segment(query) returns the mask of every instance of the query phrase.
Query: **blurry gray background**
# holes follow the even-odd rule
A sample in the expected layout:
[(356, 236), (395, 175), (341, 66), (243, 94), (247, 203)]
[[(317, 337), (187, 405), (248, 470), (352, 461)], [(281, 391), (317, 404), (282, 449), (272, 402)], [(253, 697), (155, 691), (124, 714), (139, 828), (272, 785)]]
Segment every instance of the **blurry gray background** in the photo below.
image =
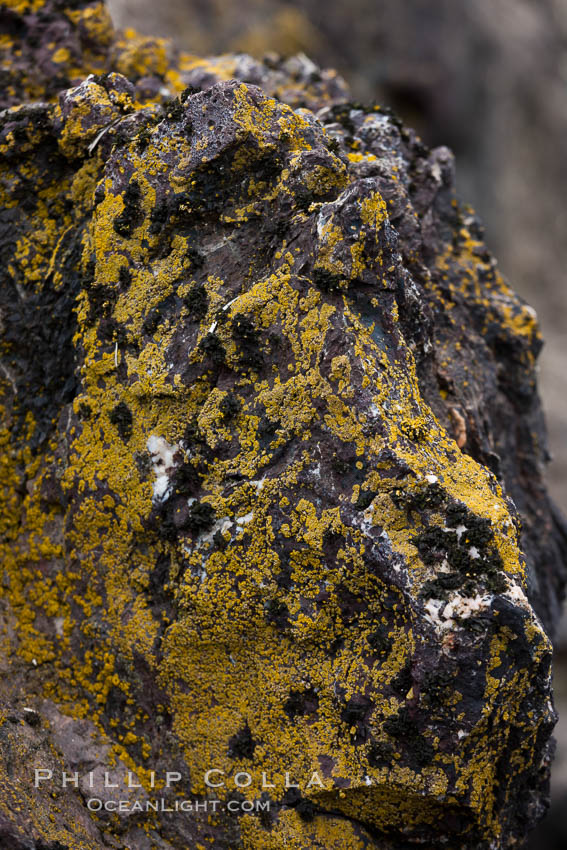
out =
[[(537, 310), (546, 344), (540, 359), (540, 386), (546, 412), (553, 463), (549, 467), (549, 486), (557, 502), (567, 514), (567, 176), (567, 0), (304, 0), (160, 0), (107, 0), (116, 25), (134, 27), (144, 34), (172, 37), (183, 50), (200, 55), (223, 52), (245, 51), (259, 58), (269, 50), (288, 55), (302, 50), (324, 67), (336, 67), (350, 84), (355, 100), (377, 101), (394, 107), (429, 145), (450, 145), (456, 156), (459, 194), (474, 206), (486, 225), (486, 240), (514, 288)], [(529, 850), (565, 850), (567, 846), (567, 624), (556, 653), (556, 702), (562, 719), (556, 728), (559, 743), (553, 781), (552, 812), (533, 836)]]

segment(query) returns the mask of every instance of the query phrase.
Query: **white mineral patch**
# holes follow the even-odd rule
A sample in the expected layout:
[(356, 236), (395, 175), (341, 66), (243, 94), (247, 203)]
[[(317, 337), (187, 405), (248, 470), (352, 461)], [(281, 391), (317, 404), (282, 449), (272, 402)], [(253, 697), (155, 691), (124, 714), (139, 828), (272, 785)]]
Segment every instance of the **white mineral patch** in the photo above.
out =
[(324, 232), (325, 225), (326, 225), (331, 215), (331, 211), (327, 209), (320, 211), (317, 217), (317, 231), (318, 239), (322, 240)]
[(369, 414), (374, 418), (380, 418), (382, 414), (381, 410), (375, 403), (371, 403), (369, 406)]
[(521, 587), (517, 584), (510, 582), (508, 588), (506, 591), (506, 595), (515, 602), (517, 602), (525, 606), (529, 604), (528, 600), (524, 592)]
[(156, 477), (153, 488), (153, 501), (163, 501), (170, 495), (170, 476), (175, 468), (174, 457), (176, 453), (179, 449), (178, 445), (171, 445), (162, 437), (151, 435), (147, 441), (147, 448), (151, 455), (153, 470)]
[(462, 597), (458, 595), (446, 605), (442, 613), (443, 618), (448, 620), (456, 616), (462, 619), (467, 619), (477, 613), (486, 609), (488, 597), (478, 595), (474, 597)]
[(224, 538), (224, 532), (232, 527), (233, 522), (229, 517), (225, 516), (218, 519), (209, 531), (201, 536), (200, 539), (201, 543), (211, 542), (215, 535), (218, 531)]
[(444, 630), (457, 628), (459, 624), (455, 617), (459, 620), (466, 619), (484, 610), (488, 607), (489, 597), (478, 595), (474, 597), (463, 597), (457, 594), (447, 604), (445, 601), (431, 598), (424, 604), (425, 612), (425, 619), (435, 626)]
[(467, 531), (467, 527), (463, 525), (460, 525), (455, 528), (455, 531), (457, 535), (458, 540), (460, 541), (461, 536)]
[(440, 615), (440, 610), (443, 606), (443, 600), (432, 599), (427, 600), (424, 606), (426, 613), (425, 618), (431, 623), (436, 626), (446, 626)]
[(240, 517), (237, 517), (236, 520), (237, 525), (241, 526), (249, 523), (253, 518), (253, 511), (247, 514)]
[(240, 296), (237, 296), (234, 298), (221, 308), (223, 310), (221, 311), (226, 311), (231, 305), (237, 301)]
[(440, 185), (442, 181), (442, 177), (441, 166), (439, 162), (435, 161), (431, 168), (431, 174), (436, 182)]

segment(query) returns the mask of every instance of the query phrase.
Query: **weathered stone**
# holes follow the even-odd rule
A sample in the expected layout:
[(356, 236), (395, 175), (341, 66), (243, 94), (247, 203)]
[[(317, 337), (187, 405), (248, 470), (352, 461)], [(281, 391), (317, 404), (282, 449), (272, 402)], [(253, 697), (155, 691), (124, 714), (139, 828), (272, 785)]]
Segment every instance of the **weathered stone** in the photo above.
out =
[[(91, 20), (106, 21), (100, 4), (8, 3), (15, 39), (7, 59), (10, 103), (0, 126), (2, 217), (2, 459), (6, 679), (1, 690), (17, 712), (30, 707), (50, 735), (54, 762), (80, 774), (84, 800), (88, 770), (116, 778), (123, 764), (144, 787), (138, 799), (209, 801), (209, 811), (81, 813), (76, 826), (47, 793), (26, 818), (14, 816), (18, 794), (0, 800), (5, 839), (23, 847), (401, 848), (415, 845), (484, 848), (518, 847), (545, 808), (551, 747), (550, 638), (562, 588), (566, 537), (542, 484), (545, 445), (534, 366), (541, 343), (534, 315), (501, 278), (473, 213), (455, 198), (451, 153), (427, 148), (387, 110), (349, 106), (341, 80), (298, 62), (295, 74), (236, 56), (207, 61), (181, 56), (171, 71), (142, 40), (123, 40), (108, 30), (87, 49), (79, 35)], [(34, 768), (47, 768), (42, 750), (18, 766), (18, 786), (6, 761), (1, 780), (8, 789), (33, 785)], [(81, 47), (65, 70), (67, 89), (51, 102), (53, 63), (71, 41)], [(166, 771), (180, 773), (181, 780), (164, 789)], [(255, 800), (269, 804), (269, 811), (249, 811)]]
[(567, 5), (561, 0), (452, 0), (349, 0), (213, 0), (170, 0), (164, 5), (148, 0), (109, 0), (108, 6), (114, 21), (146, 33), (172, 37), (184, 50), (201, 55), (242, 52), (272, 60), (274, 52), (288, 56), (303, 50), (312, 60), (337, 69), (351, 85), (356, 101), (387, 103), (431, 145), (449, 145), (457, 158), (459, 192), (478, 210), (489, 232), (488, 242), (499, 258), (499, 267), (537, 312), (546, 340), (538, 380), (545, 410), (553, 460), (546, 478), (563, 511), (567, 511), (567, 454), (563, 450), (567, 428), (567, 373), (564, 369), (567, 316), (567, 290), (562, 284), (567, 263), (567, 205), (567, 172), (562, 152), (567, 146), (567, 92), (562, 71), (567, 37)]

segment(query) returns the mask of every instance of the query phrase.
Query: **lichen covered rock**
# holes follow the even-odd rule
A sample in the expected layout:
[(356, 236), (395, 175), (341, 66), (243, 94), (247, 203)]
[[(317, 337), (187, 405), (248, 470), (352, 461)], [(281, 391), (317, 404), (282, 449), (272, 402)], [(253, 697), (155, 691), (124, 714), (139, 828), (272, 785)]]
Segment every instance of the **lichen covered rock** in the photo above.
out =
[[(540, 339), (534, 312), (507, 287), (483, 243), (479, 222), (455, 197), (451, 154), (445, 149), (429, 151), (386, 110), (348, 105), (342, 81), (298, 59), (294, 79), (288, 63), (268, 67), (242, 57), (174, 59), (173, 71), (136, 37), (81, 36), (92, 20), (105, 20), (101, 4), (48, 2), (10, 2), (6, 13), (19, 42), (8, 47), (9, 104), (0, 127), (2, 294), (2, 534), (4, 646), (10, 678), (1, 685), (10, 713), (0, 732), (13, 737), (30, 706), (39, 720), (13, 748), (30, 754), (30, 735), (50, 746), (50, 765), (28, 755), (15, 783), (9, 756), (3, 766), (0, 829), (21, 847), (296, 848), (516, 848), (545, 809), (551, 751), (550, 640), (563, 580), (564, 536), (541, 479), (546, 448), (534, 374)], [(106, 799), (102, 771), (136, 777), (140, 809), (89, 812), (88, 798)], [(22, 817), (15, 789), (33, 781), (35, 767), (80, 774), (83, 806), (72, 787), (55, 797), (27, 787)], [(52, 64), (72, 40), (74, 66), (63, 60), (68, 88), (52, 99)], [(166, 800), (173, 812), (143, 808), (154, 797)], [(97, 775), (96, 794), (83, 777)], [(192, 812), (174, 809), (189, 798)]]

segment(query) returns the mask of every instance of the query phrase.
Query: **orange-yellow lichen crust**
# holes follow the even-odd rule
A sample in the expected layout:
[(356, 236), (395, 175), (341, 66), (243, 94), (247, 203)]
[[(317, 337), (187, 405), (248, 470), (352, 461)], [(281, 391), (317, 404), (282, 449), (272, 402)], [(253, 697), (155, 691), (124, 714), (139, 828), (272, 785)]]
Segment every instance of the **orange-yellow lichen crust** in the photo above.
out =
[[(163, 793), (217, 798), (271, 801), (269, 815), (212, 813), (194, 819), (193, 846), (261, 848), (355, 848), (395, 846), (396, 836), (427, 843), (449, 835), (452, 847), (507, 847), (517, 799), (530, 806), (528, 778), (544, 764), (552, 710), (548, 698), (550, 642), (527, 600), (525, 563), (519, 547), (516, 515), (496, 474), (458, 446), (444, 402), (452, 388), (432, 394), (422, 365), (432, 342), (420, 338), (433, 306), (451, 322), (471, 302), (484, 305), (485, 336), (495, 324), (523, 347), (528, 371), (535, 330), (530, 313), (496, 277), (487, 286), (471, 258), (480, 245), (465, 229), (457, 240), (439, 238), (420, 283), (428, 291), (429, 307), (412, 277), (422, 260), (413, 239), (421, 221), (406, 198), (397, 233), (392, 224), (404, 162), (363, 149), (339, 152), (330, 112), (327, 133), (309, 110), (295, 110), (242, 82), (223, 82), (160, 109), (138, 101), (134, 87), (118, 73), (86, 80), (48, 107), (11, 109), (0, 140), (2, 203), (19, 218), (7, 265), (15, 298), (22, 298), (5, 336), (2, 379), (5, 402), (0, 472), (4, 492), (1, 551), (7, 626), (3, 638), (27, 700), (48, 699), (72, 716), (91, 719), (112, 742), (112, 751), (150, 791), (154, 769)], [(122, 75), (167, 74), (166, 53), (145, 52), (129, 37), (115, 43)], [(359, 117), (368, 140), (397, 129), (376, 109)], [(163, 774), (173, 760), (189, 777), (182, 790), (164, 788)], [(461, 357), (443, 323), (436, 340), (452, 365)], [(149, 836), (159, 834), (163, 816), (150, 812), (137, 820)], [(62, 838), (37, 820), (40, 835)], [(91, 5), (72, 14), (95, 16)]]

